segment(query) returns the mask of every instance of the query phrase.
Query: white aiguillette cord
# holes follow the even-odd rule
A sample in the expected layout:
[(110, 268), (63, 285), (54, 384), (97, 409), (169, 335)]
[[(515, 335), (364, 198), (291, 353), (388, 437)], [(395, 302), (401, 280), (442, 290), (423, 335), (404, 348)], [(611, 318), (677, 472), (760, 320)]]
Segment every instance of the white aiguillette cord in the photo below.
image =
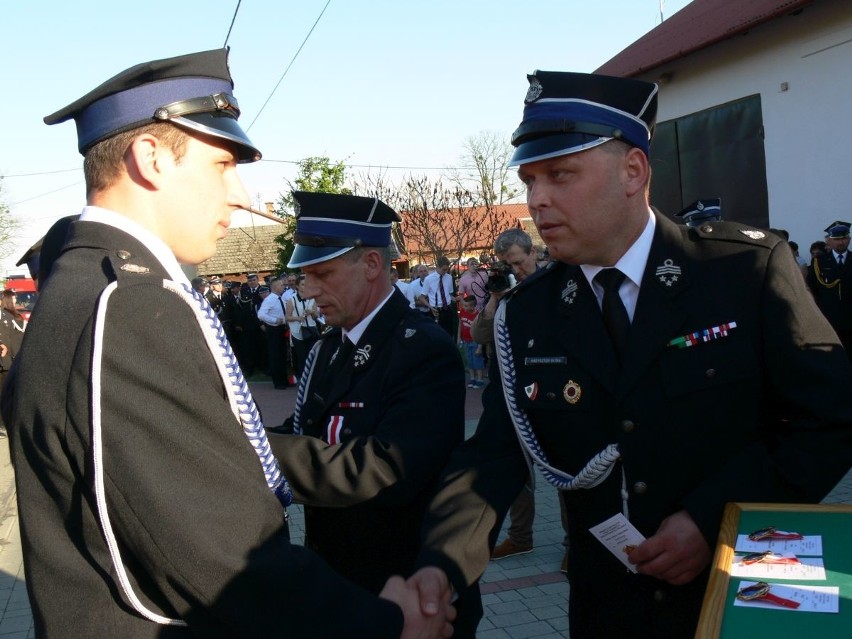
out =
[[(241, 371), (216, 314), (204, 297), (186, 286), (169, 280), (162, 280), (163, 287), (175, 293), (192, 309), (215, 361), (227, 393), (231, 409), (257, 454), (268, 486), (285, 508), (292, 503), (292, 494), (273, 454), (255, 404)], [(150, 610), (141, 602), (134, 592), (122, 560), (120, 549), (109, 518), (104, 485), (104, 468), (101, 411), (102, 367), (105, 321), (109, 298), (117, 288), (117, 282), (113, 282), (100, 294), (96, 315), (92, 362), (92, 444), (95, 494), (101, 527), (121, 589), (130, 604), (142, 617), (161, 625), (187, 626), (185, 621), (166, 617)]]

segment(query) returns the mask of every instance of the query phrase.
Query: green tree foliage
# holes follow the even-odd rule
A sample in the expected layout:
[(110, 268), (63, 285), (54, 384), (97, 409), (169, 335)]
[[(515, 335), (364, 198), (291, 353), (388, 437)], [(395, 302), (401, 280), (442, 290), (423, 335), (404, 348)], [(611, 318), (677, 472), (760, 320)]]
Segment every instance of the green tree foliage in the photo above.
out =
[(341, 161), (334, 162), (327, 157), (321, 156), (316, 156), (303, 159), (298, 164), (299, 168), (298, 175), (293, 182), (287, 181), (290, 188), (287, 193), (280, 194), (274, 210), (275, 214), (285, 220), (283, 233), (275, 238), (278, 246), (278, 268), (279, 272), (286, 270), (288, 262), (295, 248), (293, 238), (295, 232), (296, 222), (294, 212), (294, 202), (291, 191), (295, 190), (300, 191), (351, 194), (351, 190), (345, 186), (347, 177), (345, 164)]

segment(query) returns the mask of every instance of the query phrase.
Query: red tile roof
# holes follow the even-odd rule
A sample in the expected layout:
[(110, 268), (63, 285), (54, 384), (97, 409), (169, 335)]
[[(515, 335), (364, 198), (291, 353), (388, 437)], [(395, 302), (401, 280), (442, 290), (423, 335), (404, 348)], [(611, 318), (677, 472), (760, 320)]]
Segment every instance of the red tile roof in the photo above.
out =
[(819, 0), (693, 0), (692, 2), (597, 69), (595, 73), (624, 77), (631, 77), (652, 69), (748, 31), (758, 26), (782, 16), (799, 12), (802, 8)]
[[(494, 240), (498, 234), (510, 228), (522, 227), (521, 220), (529, 217), (529, 211), (526, 203), (495, 205), (490, 213), (485, 207), (475, 207), (467, 208), (462, 211), (447, 211), (443, 228), (436, 228), (432, 230), (438, 243), (446, 246), (446, 255), (455, 259), (453, 244), (460, 240), (464, 245), (465, 253), (474, 253), (478, 254), (482, 251), (490, 253)], [(411, 260), (427, 262), (435, 258), (432, 249), (425, 243), (417, 230), (419, 226), (411, 222), (412, 212), (401, 211), (401, 228), (406, 244), (404, 251)]]

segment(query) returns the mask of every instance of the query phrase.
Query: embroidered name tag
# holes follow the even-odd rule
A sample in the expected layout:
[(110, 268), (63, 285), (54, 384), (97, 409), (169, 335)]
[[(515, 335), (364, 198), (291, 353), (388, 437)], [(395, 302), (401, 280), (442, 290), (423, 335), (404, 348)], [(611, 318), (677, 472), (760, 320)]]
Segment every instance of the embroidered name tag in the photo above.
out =
[(563, 356), (545, 356), (541, 357), (524, 357), (524, 364), (528, 366), (543, 365), (562, 365), (567, 364), (567, 357)]
[(667, 347), (687, 348), (703, 342), (707, 342), (728, 336), (729, 331), (737, 327), (736, 321), (723, 324), (675, 338), (667, 343)]

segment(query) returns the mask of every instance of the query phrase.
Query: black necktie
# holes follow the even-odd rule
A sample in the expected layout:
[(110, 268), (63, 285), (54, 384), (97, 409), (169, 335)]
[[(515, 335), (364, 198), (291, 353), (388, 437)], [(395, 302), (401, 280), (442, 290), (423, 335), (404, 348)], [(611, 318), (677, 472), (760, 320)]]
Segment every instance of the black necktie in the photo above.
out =
[(845, 254), (841, 253), (837, 255), (837, 259), (838, 265), (842, 266), (844, 262), (844, 255)]
[(605, 289), (602, 304), (602, 313), (605, 325), (612, 341), (620, 362), (622, 362), (627, 348), (630, 326), (629, 316), (619, 294), (619, 287), (625, 278), (625, 274), (614, 268), (601, 270), (593, 279)]

